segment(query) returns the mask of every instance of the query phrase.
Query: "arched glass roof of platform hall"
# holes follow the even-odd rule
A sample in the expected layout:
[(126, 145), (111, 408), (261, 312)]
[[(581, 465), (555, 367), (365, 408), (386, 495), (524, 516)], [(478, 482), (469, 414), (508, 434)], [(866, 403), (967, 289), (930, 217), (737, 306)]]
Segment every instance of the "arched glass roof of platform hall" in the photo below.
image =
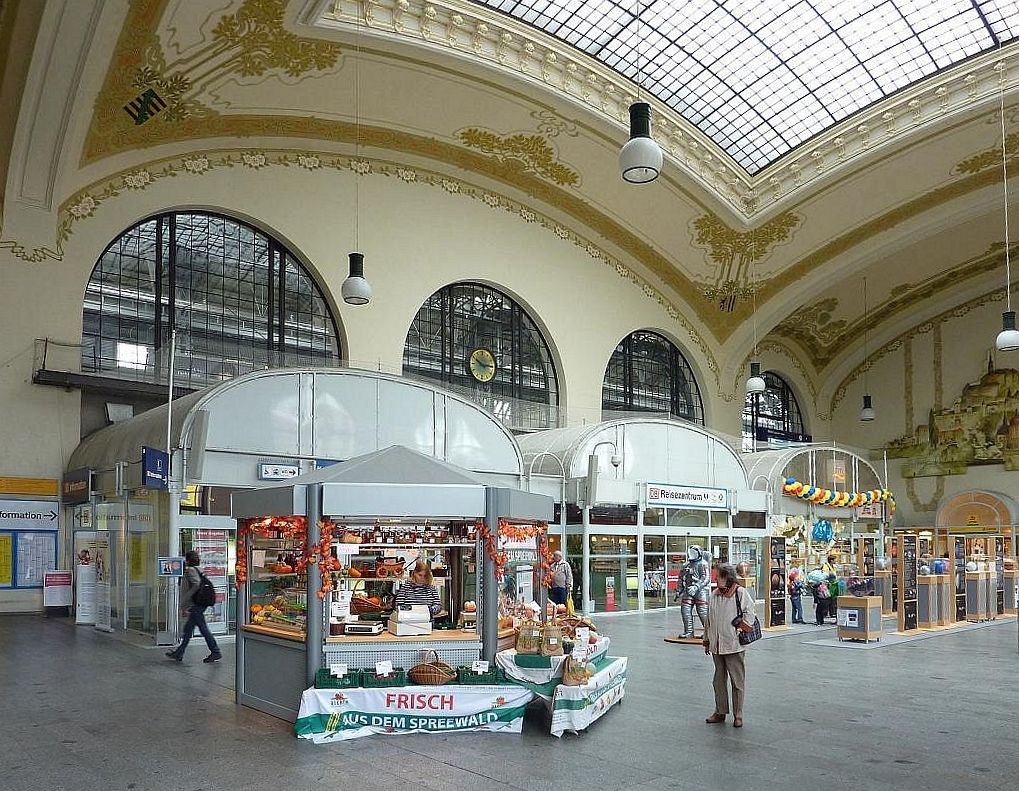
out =
[(877, 101), (935, 73), (1014, 39), (1019, 31), (1019, 4), (1011, 0), (642, 0), (637, 24), (637, 0), (472, 0), (522, 20), (574, 46), (636, 82), (639, 61), (642, 86), (704, 132), (753, 175), (800, 144)]

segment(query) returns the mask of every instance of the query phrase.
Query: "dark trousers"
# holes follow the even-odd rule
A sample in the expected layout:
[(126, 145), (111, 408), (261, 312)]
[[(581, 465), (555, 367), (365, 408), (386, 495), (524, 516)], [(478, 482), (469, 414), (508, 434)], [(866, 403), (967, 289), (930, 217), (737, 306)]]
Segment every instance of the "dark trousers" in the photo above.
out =
[(792, 623), (803, 623), (802, 596), (800, 595), (790, 597), (792, 608)]
[(815, 601), (815, 619), (817, 625), (822, 625), (829, 609), (829, 599), (816, 598)]
[(829, 600), (829, 615), (833, 618), (837, 618), (837, 596), (833, 596)]
[(183, 657), (196, 627), (204, 638), (211, 655), (220, 655), (220, 649), (205, 620), (204, 613), (208, 607), (192, 605), (183, 631), (181, 642), (174, 652), (178, 656)]
[(568, 592), (566, 587), (556, 587), (554, 586), (549, 588), (549, 598), (553, 603), (558, 604), (565, 605), (568, 597)]

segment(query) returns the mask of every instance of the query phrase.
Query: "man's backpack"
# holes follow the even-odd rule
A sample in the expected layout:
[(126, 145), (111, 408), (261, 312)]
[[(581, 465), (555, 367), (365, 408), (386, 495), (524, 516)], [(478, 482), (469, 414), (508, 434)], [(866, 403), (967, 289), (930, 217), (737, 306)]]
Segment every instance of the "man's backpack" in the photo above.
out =
[(198, 606), (207, 607), (214, 605), (216, 601), (216, 591), (211, 581), (200, 571), (198, 571), (200, 579), (199, 585), (192, 597), (193, 603)]

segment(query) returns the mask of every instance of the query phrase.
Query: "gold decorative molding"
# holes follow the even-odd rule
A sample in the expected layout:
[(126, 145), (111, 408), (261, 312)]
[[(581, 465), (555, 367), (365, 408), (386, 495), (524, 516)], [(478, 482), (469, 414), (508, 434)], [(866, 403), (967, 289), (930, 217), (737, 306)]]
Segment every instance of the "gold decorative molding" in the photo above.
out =
[[(811, 192), (817, 183), (895, 141), (919, 138), (919, 132), (938, 124), (940, 133), (946, 120), (998, 93), (1004, 77), (1006, 91), (1014, 88), (1014, 69), (999, 70), (998, 64), (1013, 59), (1012, 45), (985, 53), (907, 87), (840, 122), (752, 176), (723, 149), (666, 104), (654, 102), (656, 139), (682, 172), (682, 182), (694, 178), (748, 222), (780, 203), (787, 206)], [(595, 59), (581, 54), (567, 43), (492, 8), (454, 0), (334, 0), (312, 24), (333, 29), (362, 22), (376, 34), (394, 40), (426, 44), (474, 59), (540, 85), (569, 103), (582, 103), (589, 111), (625, 128), (628, 105), (635, 99), (633, 83)]]
[(244, 0), (235, 13), (223, 15), (212, 28), (211, 40), (187, 55), (168, 62), (156, 30), (168, 0), (136, 0), (131, 3), (104, 82), (96, 101), (95, 110), (82, 155), (83, 165), (126, 149), (146, 147), (176, 139), (199, 137), (207, 133), (201, 121), (221, 115), (202, 104), (199, 98), (212, 83), (228, 75), (250, 78), (275, 73), (294, 78), (334, 67), (341, 51), (337, 44), (298, 37), (285, 29), (283, 23), (286, 0)]
[[(953, 174), (972, 174), (981, 172), (989, 168), (1000, 169), (1002, 161), (1002, 147), (995, 147), (978, 153), (958, 162), (952, 170)], [(1007, 135), (1005, 139), (1005, 151), (1008, 162), (1014, 162), (1019, 154), (1019, 132)], [(1000, 118), (1000, 113), (995, 115)]]
[(709, 212), (694, 220), (694, 242), (708, 250), (709, 257), (715, 266), (715, 276), (712, 284), (698, 285), (705, 298), (715, 303), (718, 309), (725, 312), (732, 312), (740, 301), (748, 301), (757, 285), (751, 274), (751, 267), (765, 258), (774, 246), (788, 241), (791, 234), (801, 223), (801, 218), (790, 212), (783, 212), (762, 225), (747, 231), (740, 231), (725, 224), (717, 214)]
[(829, 412), (833, 415), (836, 408), (845, 397), (848, 386), (865, 371), (869, 371), (877, 362), (888, 354), (902, 347), (906, 339), (934, 331), (938, 325), (951, 319), (961, 318), (973, 310), (990, 303), (1004, 300), (1004, 290), (999, 288), (986, 293), (954, 307), (918, 324), (902, 333), (877, 349), (841, 380), (831, 399)]
[(560, 186), (578, 186), (580, 182), (579, 174), (567, 166), (557, 161), (556, 153), (544, 136), (520, 133), (503, 136), (482, 128), (468, 128), (457, 133), (456, 138), (469, 148), (478, 150), (512, 166), (516, 163), (525, 170), (529, 171), (548, 179)]
[(832, 321), (832, 315), (840, 304), (837, 297), (828, 297), (808, 306), (801, 306), (771, 330), (775, 334), (795, 341), (811, 355), (811, 361), (816, 370), (821, 370), (816, 361), (822, 356), (822, 352), (833, 348), (848, 326), (848, 321), (841, 319)]
[[(852, 322), (842, 319), (831, 321), (831, 315), (838, 306), (838, 298), (830, 297), (800, 308), (776, 326), (772, 332), (795, 341), (806, 350), (816, 370), (820, 371), (832, 361), (838, 352), (861, 338), (865, 332), (873, 332), (877, 326), (900, 314), (913, 311), (919, 304), (949, 290), (958, 288), (959, 283), (1001, 269), (1004, 263), (1004, 242), (995, 242), (983, 253), (920, 282), (903, 284), (892, 290), (890, 298), (872, 307), (868, 315)], [(1017, 244), (1012, 253), (1019, 251)]]

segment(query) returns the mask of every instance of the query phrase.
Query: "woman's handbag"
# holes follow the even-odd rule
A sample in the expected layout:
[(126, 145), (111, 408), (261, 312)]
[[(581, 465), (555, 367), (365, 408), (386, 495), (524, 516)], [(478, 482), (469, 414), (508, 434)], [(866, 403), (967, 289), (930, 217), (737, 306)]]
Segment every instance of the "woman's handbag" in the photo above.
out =
[[(737, 627), (737, 633), (739, 644), (746, 646), (762, 638), (762, 630), (759, 618), (755, 614), (755, 619), (750, 631), (745, 631)], [(742, 623), (744, 615), (740, 598), (740, 589), (738, 588), (736, 593), (738, 616), (738, 621)]]
[(438, 653), (432, 650), (433, 660), (416, 665), (408, 671), (407, 675), (415, 684), (435, 686), (449, 683), (457, 678), (457, 671), (446, 663), (440, 660)]

